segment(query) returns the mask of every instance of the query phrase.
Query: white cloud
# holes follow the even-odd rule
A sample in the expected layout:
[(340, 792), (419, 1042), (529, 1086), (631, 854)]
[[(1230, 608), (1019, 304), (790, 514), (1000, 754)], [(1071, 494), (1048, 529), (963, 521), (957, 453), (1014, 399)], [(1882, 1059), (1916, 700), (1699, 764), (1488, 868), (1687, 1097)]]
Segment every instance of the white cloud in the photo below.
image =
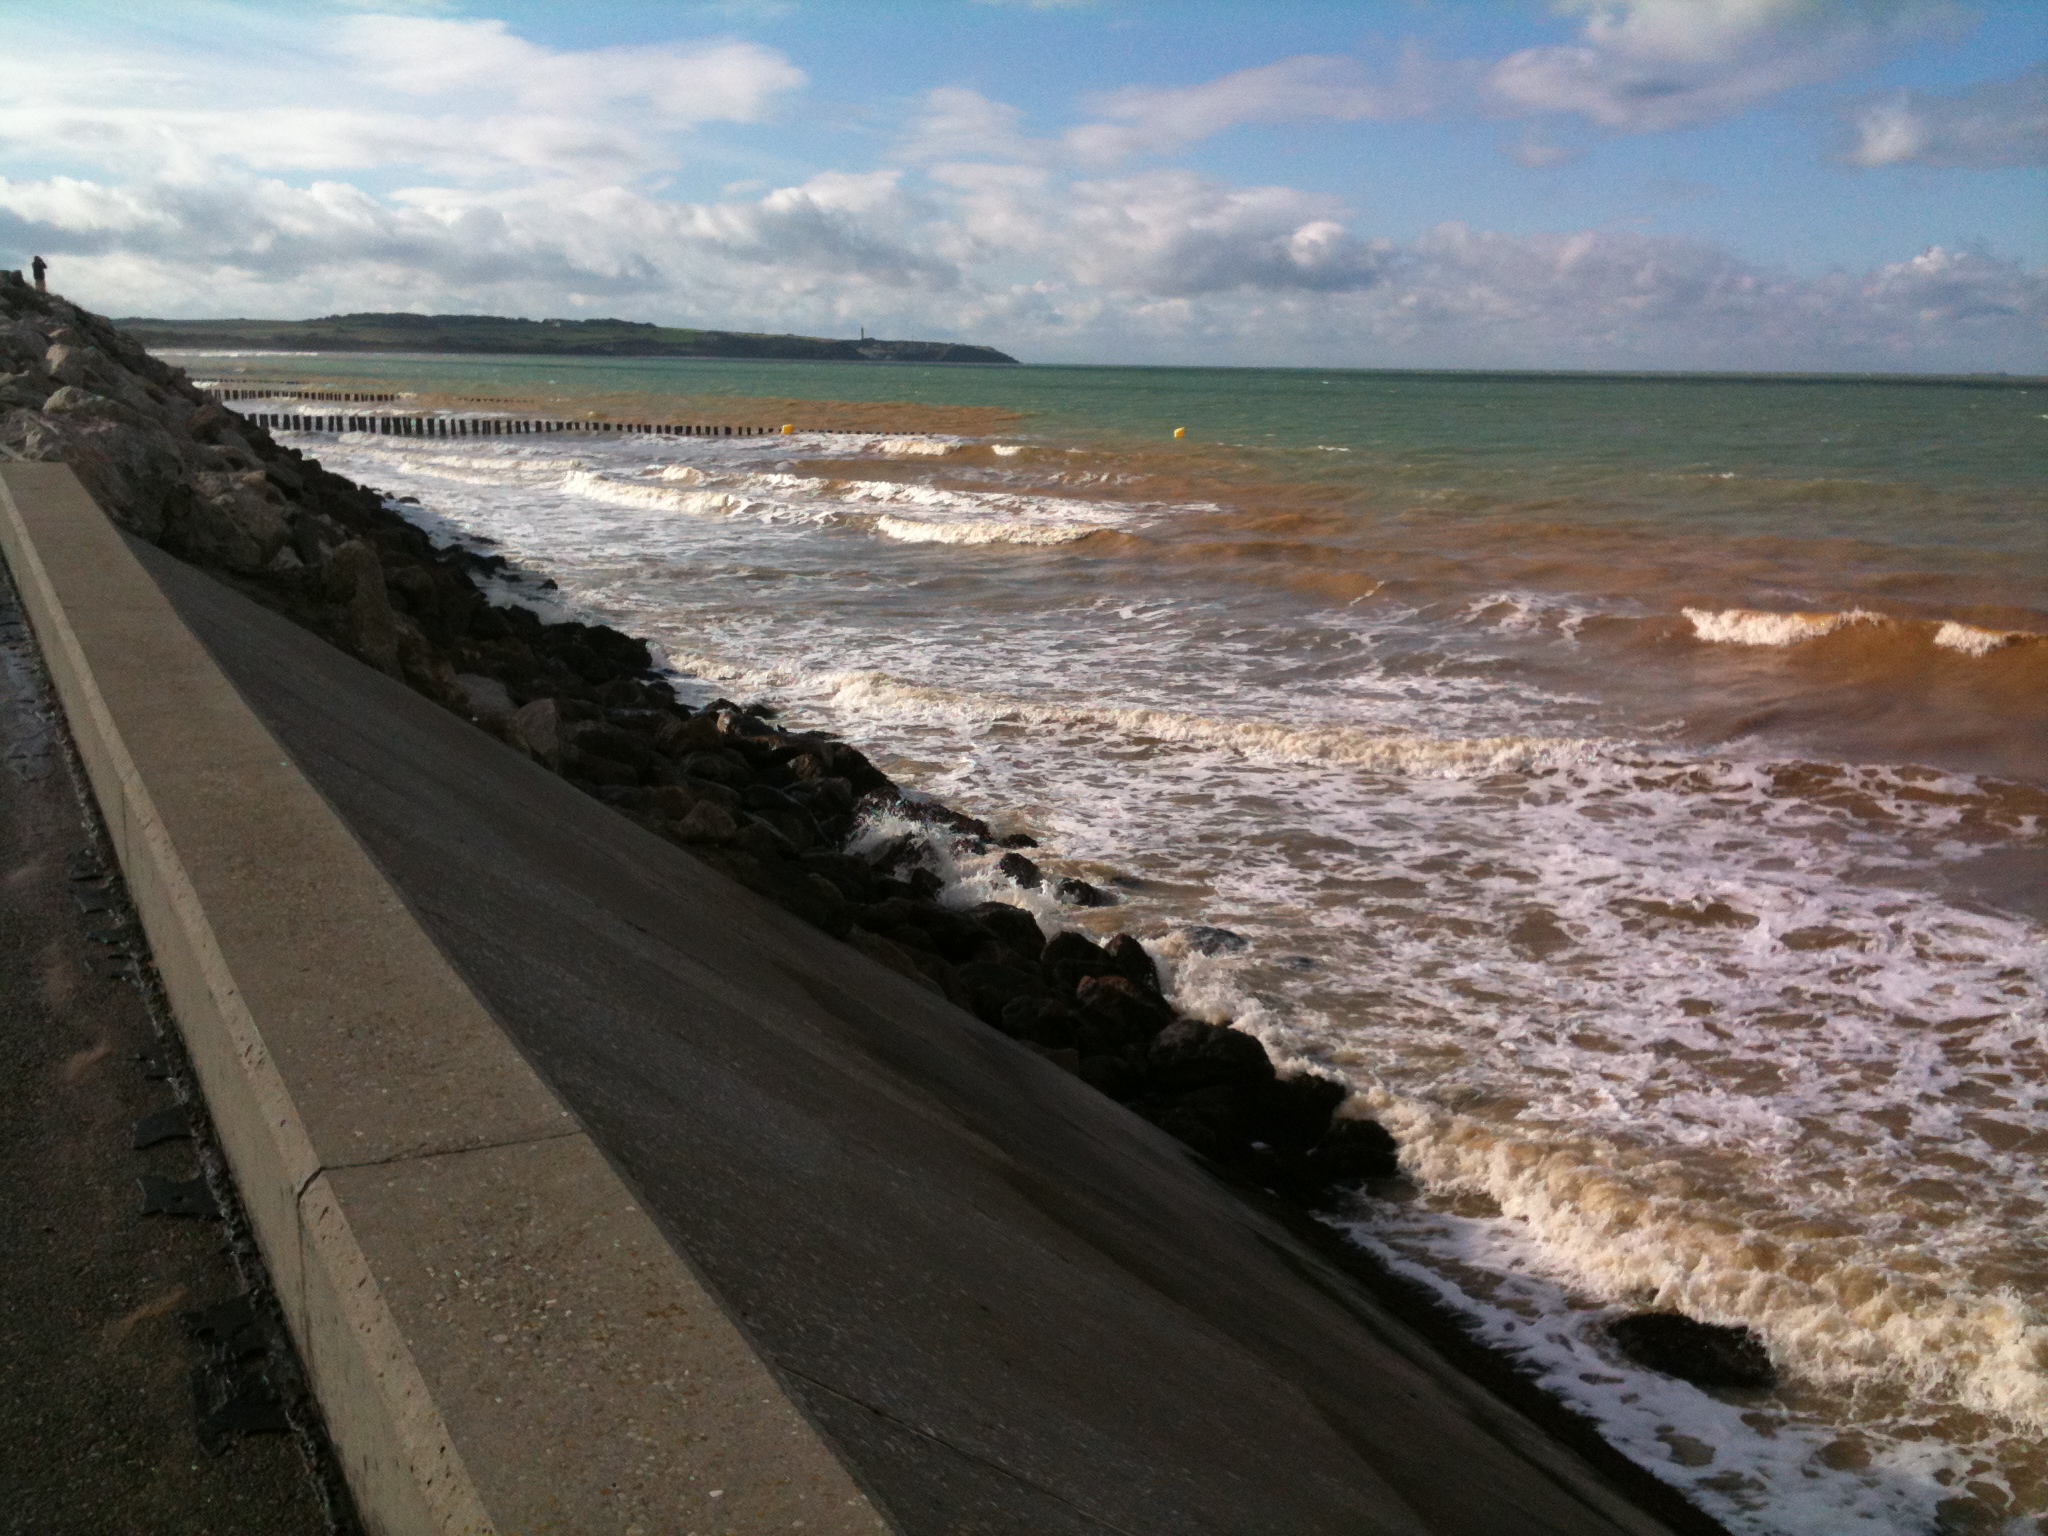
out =
[(1987, 83), (1955, 95), (1899, 92), (1863, 100), (1845, 114), (1856, 139), (1845, 158), (1867, 168), (1903, 164), (1980, 168), (2048, 164), (2048, 66), (2007, 81)]
[(898, 151), (912, 161), (979, 159), (1026, 160), (1044, 158), (1045, 146), (1033, 144), (1022, 132), (1023, 115), (1017, 108), (991, 99), (969, 88), (941, 87), (928, 92)]
[(1559, 7), (1587, 17), (1576, 43), (1526, 49), (1499, 61), (1489, 72), (1484, 93), (1495, 110), (1514, 114), (1573, 113), (1614, 132), (1654, 132), (1694, 126), (1730, 117), (1793, 89), (1831, 80), (1874, 63), (1902, 44), (1954, 19), (1955, 8), (1938, 0), (1568, 0)]
[(1098, 101), (1098, 113), (1109, 121), (1080, 125), (1064, 135), (1065, 149), (1083, 163), (1107, 166), (1135, 154), (1172, 150), (1238, 126), (1311, 121), (1395, 120), (1427, 114), (1447, 93), (1457, 67), (1434, 64), (1411, 47), (1388, 78), (1374, 79), (1356, 59), (1342, 56), (1298, 56), (1239, 71), (1193, 86), (1169, 89), (1134, 89), (1113, 93)]
[[(1433, 58), (1413, 41), (1403, 45), (1389, 68), (1375, 72), (1358, 58), (1342, 55), (1297, 55), (1186, 86), (1136, 88), (1100, 95), (1092, 105), (1094, 118), (1050, 139), (1028, 139), (1016, 109), (961, 87), (931, 91), (903, 149), (912, 160), (1005, 159), (1109, 168), (1137, 156), (1169, 153), (1238, 127), (1308, 122), (1395, 121), (1460, 112), (1523, 120), (1575, 116), (1610, 132), (1649, 134), (1729, 118), (1797, 88), (1829, 81), (1867, 66), (1956, 18), (1949, 0), (1559, 0), (1556, 9), (1584, 18), (1574, 43), (1526, 49), (1498, 60)], [(1583, 153), (1532, 132), (1503, 147), (1519, 163), (1537, 168), (1561, 164)]]
[(2048, 274), (1980, 252), (1934, 249), (1868, 273), (1802, 278), (1761, 269), (1709, 244), (1615, 231), (1518, 236), (1445, 225), (1412, 242), (1360, 239), (1333, 200), (1285, 187), (1233, 187), (1174, 170), (1074, 182), (1045, 167), (953, 165), (915, 193), (895, 173), (829, 174), (747, 200), (676, 204), (625, 188), (546, 182), (514, 190), (420, 189), (390, 200), (327, 180), (301, 189), (271, 178), (108, 186), (74, 178), (0, 183), (0, 245), (51, 254), (61, 288), (97, 308), (126, 313), (321, 313), (358, 308), (560, 314), (573, 307), (762, 329), (849, 330), (854, 320), (908, 334), (967, 336), (1042, 358), (1422, 365), (2036, 370), (2048, 306)]
[(779, 52), (743, 40), (580, 50), (550, 50), (518, 37), (503, 23), (371, 14), (302, 25), (255, 18), (239, 52), (192, 49), (174, 53), (56, 37), (37, 48), (37, 68), (12, 70), (0, 82), (0, 154), (11, 160), (107, 166), (199, 177), (221, 163), (275, 171), (355, 171), (407, 167), (472, 181), (542, 171), (604, 170), (628, 176), (669, 162), (673, 137), (699, 123), (758, 121), (806, 77)]

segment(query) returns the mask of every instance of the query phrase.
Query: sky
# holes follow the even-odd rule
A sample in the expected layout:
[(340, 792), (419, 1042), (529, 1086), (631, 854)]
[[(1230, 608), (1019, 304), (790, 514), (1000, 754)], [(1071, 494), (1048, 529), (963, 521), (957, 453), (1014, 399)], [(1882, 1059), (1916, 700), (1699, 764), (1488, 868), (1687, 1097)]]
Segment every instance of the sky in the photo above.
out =
[(365, 310), (620, 318), (719, 328), (968, 340), (1039, 362), (1422, 367), (2048, 372), (2048, 0), (1239, 0), (722, 0), (718, 3), (112, 3), (0, 3), (0, 267), (44, 255), (60, 292), (113, 315), (301, 317)]

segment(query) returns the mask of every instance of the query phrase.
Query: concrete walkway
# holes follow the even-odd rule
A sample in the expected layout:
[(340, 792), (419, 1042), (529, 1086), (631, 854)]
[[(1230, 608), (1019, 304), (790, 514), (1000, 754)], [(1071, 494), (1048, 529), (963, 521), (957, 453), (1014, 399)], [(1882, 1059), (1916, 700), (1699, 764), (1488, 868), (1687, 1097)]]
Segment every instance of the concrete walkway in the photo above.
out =
[(456, 718), (151, 548), (134, 551), (245, 699), (712, 1294), (888, 1521), (902, 1532), (1215, 1536), (1454, 1532), (1571, 1536), (1713, 1528), (1609, 1454), (1574, 1452), (1474, 1385), (1346, 1275), (1213, 1181), (1178, 1144), (991, 1029), (737, 888)]
[[(243, 1434), (227, 1426), (262, 1422), (246, 1410), (201, 1424), (201, 1410), (220, 1411), (266, 1361), (244, 1357), (194, 1390), (193, 1371), (207, 1357), (183, 1317), (238, 1297), (244, 1287), (218, 1218), (144, 1215), (139, 1180), (150, 1177), (182, 1183), (200, 1176), (199, 1147), (178, 1125), (176, 1090), (129, 958), (142, 946), (105, 848), (86, 823), (36, 649), (0, 567), (0, 1096), (0, 1356), (7, 1374), (0, 1400), (0, 1532), (32, 1536), (249, 1536), (325, 1536), (324, 1491), (291, 1433)], [(169, 1111), (166, 1140), (135, 1148), (137, 1122)]]

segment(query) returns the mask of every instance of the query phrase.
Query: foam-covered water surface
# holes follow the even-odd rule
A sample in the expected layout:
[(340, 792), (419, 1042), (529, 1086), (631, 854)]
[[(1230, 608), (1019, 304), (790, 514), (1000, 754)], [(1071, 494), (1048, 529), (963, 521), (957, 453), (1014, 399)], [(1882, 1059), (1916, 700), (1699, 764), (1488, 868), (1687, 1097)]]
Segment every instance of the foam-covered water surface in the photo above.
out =
[[(1085, 912), (1011, 885), (988, 855), (953, 855), (953, 898), (1019, 900), (1053, 923), (1145, 937), (1184, 1010), (1253, 1029), (1279, 1057), (1345, 1078), (1402, 1142), (1404, 1179), (1360, 1194), (1342, 1218), (1360, 1241), (1427, 1285), (1635, 1455), (1739, 1531), (2028, 1530), (2048, 1511), (2048, 972), (2038, 905), (1957, 895), (1979, 861), (2048, 884), (2048, 775), (2004, 772), (2043, 653), (2027, 587), (1902, 545), (1821, 589), (1819, 544), (1759, 555), (1746, 529), (1686, 543), (1681, 519), (1649, 539), (1526, 505), (1417, 526), (1424, 486), (1382, 503), (1220, 469), (1203, 474), (1048, 436), (798, 435), (742, 439), (294, 440), (338, 471), (401, 496), (437, 539), (476, 539), (561, 588), (504, 580), (506, 595), (604, 617), (657, 643), (694, 696), (764, 696), (859, 743), (902, 782), (1040, 839), (1040, 862), (1116, 891), (1121, 906)], [(1756, 1329), (1784, 1377), (1771, 1393), (1708, 1393), (1626, 1364), (1600, 1330), (1606, 1319), (1647, 1305)], [(1430, 506), (1475, 506), (1493, 491), (1446, 476)]]

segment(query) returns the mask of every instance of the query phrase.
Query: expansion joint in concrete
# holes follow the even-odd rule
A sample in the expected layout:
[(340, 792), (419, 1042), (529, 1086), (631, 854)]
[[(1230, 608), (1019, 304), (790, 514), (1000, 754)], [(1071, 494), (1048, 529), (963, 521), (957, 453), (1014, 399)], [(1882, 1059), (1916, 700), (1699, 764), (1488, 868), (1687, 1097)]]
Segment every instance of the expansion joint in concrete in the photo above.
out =
[(298, 1191), (301, 1196), (320, 1177), (347, 1170), (383, 1167), (489, 1152), (584, 1137), (586, 1133), (578, 1126), (554, 1132), (481, 1141), (421, 1149), (411, 1149), (376, 1158), (323, 1163), (305, 1178)]

